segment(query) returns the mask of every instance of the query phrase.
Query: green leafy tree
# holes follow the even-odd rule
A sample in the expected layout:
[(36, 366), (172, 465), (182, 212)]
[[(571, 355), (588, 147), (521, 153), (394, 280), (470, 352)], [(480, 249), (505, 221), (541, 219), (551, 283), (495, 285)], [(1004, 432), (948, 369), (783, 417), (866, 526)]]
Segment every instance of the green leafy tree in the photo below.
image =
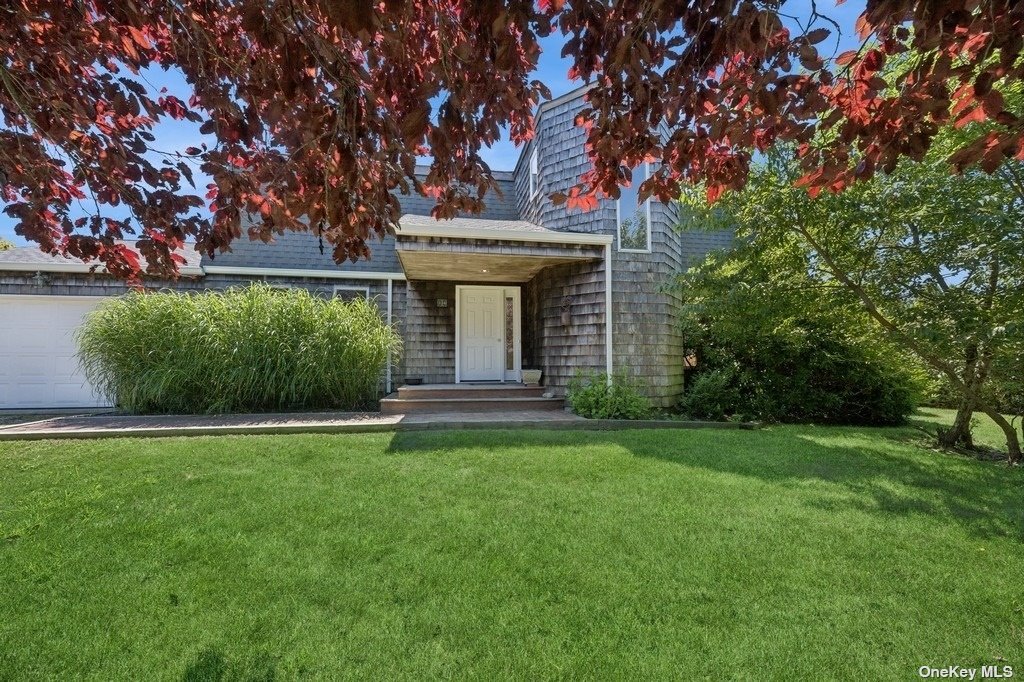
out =
[(1020, 442), (1014, 426), (999, 413), (994, 393), (999, 378), (992, 376), (1021, 349), (1024, 308), (1024, 185), (1014, 179), (1023, 175), (1017, 161), (1005, 161), (993, 175), (970, 166), (960, 175), (949, 175), (941, 144), (919, 162), (903, 161), (888, 175), (880, 175), (840, 193), (823, 192), (813, 199), (793, 185), (800, 172), (793, 153), (783, 148), (771, 153), (753, 173), (747, 189), (728, 195), (713, 209), (689, 192), (683, 195), (695, 219), (710, 226), (731, 226), (751, 247), (798, 254), (802, 257), (775, 262), (784, 272), (795, 273), (822, 287), (840, 287), (858, 301), (867, 315), (891, 342), (910, 352), (947, 380), (959, 402), (954, 427), (941, 436), (944, 445), (970, 444), (970, 419), (976, 409), (988, 414), (1004, 431), (1011, 462), (1021, 458)]
[(5, 251), (14, 248), (14, 244), (6, 239), (0, 238), (0, 251)]

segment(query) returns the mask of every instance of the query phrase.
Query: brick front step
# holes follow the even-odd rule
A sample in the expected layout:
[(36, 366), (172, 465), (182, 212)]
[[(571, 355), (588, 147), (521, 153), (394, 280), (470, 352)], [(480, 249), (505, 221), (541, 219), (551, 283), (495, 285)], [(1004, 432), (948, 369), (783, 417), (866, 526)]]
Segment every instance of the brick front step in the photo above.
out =
[(416, 397), (399, 397), (396, 392), (380, 401), (381, 414), (440, 413), (481, 413), (485, 412), (504, 413), (544, 410), (563, 410), (564, 400), (560, 398), (545, 398), (537, 396), (521, 397), (475, 397), (464, 398)]
[(409, 399), (433, 399), (462, 398), (475, 400), (485, 398), (525, 398), (542, 397), (547, 388), (541, 387), (528, 387), (520, 384), (496, 385), (481, 385), (435, 384), (419, 386), (403, 386), (398, 389), (396, 394), (392, 394), (389, 398), (396, 397), (404, 400)]

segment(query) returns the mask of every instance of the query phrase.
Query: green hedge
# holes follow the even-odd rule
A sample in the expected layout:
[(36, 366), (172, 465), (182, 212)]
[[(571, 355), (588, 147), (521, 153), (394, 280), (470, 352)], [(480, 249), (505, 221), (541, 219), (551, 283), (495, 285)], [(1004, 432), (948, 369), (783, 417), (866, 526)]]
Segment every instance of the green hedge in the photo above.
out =
[(904, 423), (916, 406), (921, 383), (920, 375), (905, 357), (880, 344), (873, 346), (865, 339), (848, 338), (842, 331), (811, 320), (802, 320), (786, 334), (752, 323), (745, 334), (729, 335), (711, 321), (698, 333), (690, 326), (687, 336), (702, 361), (699, 370), (689, 375), (680, 410), (691, 418), (713, 420), (733, 418), (774, 422), (820, 423), (862, 425), (894, 425)]
[(304, 289), (280, 290), (261, 284), (219, 292), (189, 293), (132, 293), (106, 302), (88, 316), (78, 335), (79, 356), (88, 380), (116, 405), (134, 413), (212, 413), (304, 409), (358, 409), (370, 407), (378, 395), (389, 352), (396, 355), (401, 349), (400, 335), (383, 321), (375, 303), (317, 298)]

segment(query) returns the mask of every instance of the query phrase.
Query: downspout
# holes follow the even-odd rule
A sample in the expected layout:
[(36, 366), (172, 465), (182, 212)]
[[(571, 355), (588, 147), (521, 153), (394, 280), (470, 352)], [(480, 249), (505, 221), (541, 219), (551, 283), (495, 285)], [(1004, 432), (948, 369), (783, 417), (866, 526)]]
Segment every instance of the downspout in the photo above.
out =
[[(386, 316), (387, 324), (390, 328), (392, 324), (393, 278), (389, 277), (387, 280), (387, 293)], [(387, 356), (386, 383), (386, 391), (388, 395), (392, 392), (392, 354), (389, 348)]]
[(613, 326), (612, 317), (612, 248), (610, 242), (605, 245), (605, 315), (606, 331), (605, 336), (606, 356), (605, 360), (606, 364), (607, 383), (611, 386), (613, 373), (613, 335), (612, 330)]

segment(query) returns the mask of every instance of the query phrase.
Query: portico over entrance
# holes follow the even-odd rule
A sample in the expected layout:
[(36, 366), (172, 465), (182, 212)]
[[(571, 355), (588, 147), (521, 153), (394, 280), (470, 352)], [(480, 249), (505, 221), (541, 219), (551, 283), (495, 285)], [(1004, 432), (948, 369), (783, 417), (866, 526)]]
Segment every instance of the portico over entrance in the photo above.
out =
[(607, 371), (610, 362), (608, 313), (610, 293), (607, 260), (613, 236), (550, 230), (528, 222), (457, 218), (446, 222), (420, 216), (402, 217), (395, 247), (407, 279), (404, 378), (430, 383), (518, 382), (525, 367), (543, 370), (545, 385), (560, 390), (577, 370)]

